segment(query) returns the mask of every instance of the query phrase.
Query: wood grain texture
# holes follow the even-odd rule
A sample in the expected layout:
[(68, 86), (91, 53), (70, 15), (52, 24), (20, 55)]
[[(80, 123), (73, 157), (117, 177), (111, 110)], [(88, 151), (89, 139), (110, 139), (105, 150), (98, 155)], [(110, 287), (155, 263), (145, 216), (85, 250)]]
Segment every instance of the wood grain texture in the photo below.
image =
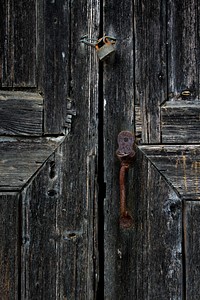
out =
[(0, 140), (0, 190), (12, 191), (21, 190), (22, 188), (27, 182), (37, 171), (41, 167), (45, 161), (59, 145), (62, 141), (64, 137), (56, 138), (47, 138), (29, 139), (2, 137)]
[(22, 92), (18, 92), (0, 91), (0, 135), (31, 135), (35, 136), (39, 135), (41, 136), (43, 132), (43, 99), (41, 95), (34, 93)]
[(199, 57), (200, 53), (199, 51), (200, 47), (199, 26), (198, 16), (199, 14), (200, 5), (198, 0), (175, 0), (177, 1), (169, 0), (168, 3), (168, 30), (167, 34), (168, 38), (168, 71), (169, 93), (173, 97), (179, 96), (181, 92), (186, 89), (191, 91), (193, 99), (200, 97), (199, 93), (200, 89), (199, 82)]
[(62, 234), (58, 225), (60, 221), (60, 212), (62, 205), (60, 190), (61, 181), (59, 179), (61, 176), (59, 168), (60, 167), (55, 159), (53, 154), (44, 165), (37, 176), (33, 179), (26, 189), (23, 192), (22, 203), (22, 264), (22, 283), (21, 287), (22, 291), (21, 299), (64, 299), (62, 292), (60, 289), (62, 277), (60, 256), (62, 251)]
[[(43, 166), (39, 175), (35, 177), (24, 192), (23, 213), (23, 227), (25, 240), (23, 251), (23, 299), (62, 299), (95, 299), (98, 282), (98, 254), (97, 249), (98, 245), (97, 234), (97, 205), (98, 193), (97, 189), (98, 115), (98, 98), (99, 94), (98, 75), (98, 62), (95, 50), (80, 43), (80, 39), (83, 35), (98, 36), (99, 20), (99, 1), (82, 0), (78, 2), (73, 2), (70, 8), (71, 22), (71, 56), (69, 64), (70, 88), (69, 96), (75, 104), (77, 114), (71, 125), (71, 133), (67, 135), (63, 143)], [(53, 16), (58, 17), (62, 16), (61, 10), (63, 1), (54, 3), (48, 4), (50, 12), (48, 16), (49, 20), (53, 21)], [(62, 49), (57, 40), (55, 47)], [(49, 34), (56, 34), (57, 30), (52, 33), (49, 28)], [(58, 20), (55, 26), (61, 26)], [(51, 58), (48, 63), (53, 63)], [(55, 118), (59, 118), (59, 113)]]
[(134, 21), (135, 53), (135, 95), (136, 97), (135, 102), (140, 105), (142, 126), (142, 143), (160, 143), (160, 104), (166, 99), (167, 91), (167, 74), (166, 31), (166, 1), (148, 1), (146, 0), (140, 1), (134, 0)]
[(134, 241), (136, 254), (135, 258), (136, 264), (136, 296), (131, 299), (182, 299), (182, 275), (183, 277), (182, 264), (182, 204), (181, 200), (173, 189), (164, 178), (152, 164), (150, 160), (146, 157), (138, 149), (136, 161), (133, 166), (132, 180), (133, 184), (129, 199), (129, 205), (134, 207), (135, 228), (132, 230), (136, 232), (136, 237)]
[(45, 134), (60, 134), (65, 132), (64, 127), (67, 111), (67, 97), (69, 96), (70, 86), (70, 57), (71, 55), (70, 40), (71, 33), (70, 32), (71, 25), (70, 6), (71, 6), (70, 1), (60, 0), (62, 1), (40, 1), (37, 3), (38, 15), (37, 23), (38, 29), (38, 45), (37, 49), (38, 53), (38, 87), (42, 92), (44, 96), (44, 130)]
[(20, 270), (20, 243), (21, 239), (19, 230), (20, 230), (20, 210), (19, 196), (15, 193), (9, 193), (5, 194), (1, 192), (0, 195), (0, 251), (0, 298), (2, 299), (18, 300), (20, 295), (18, 293), (19, 288)]
[(103, 83), (101, 103), (102, 107), (101, 111), (104, 116), (103, 122), (104, 150), (102, 149), (103, 145), (100, 145), (102, 151), (104, 151), (104, 178), (106, 185), (106, 198), (99, 200), (104, 202), (104, 291), (104, 299), (118, 299), (118, 292), (116, 286), (120, 282), (116, 279), (117, 265), (116, 266), (117, 253), (116, 240), (118, 236), (118, 230), (117, 226), (119, 209), (118, 211), (118, 185), (119, 167), (115, 153), (117, 149), (117, 137), (120, 131), (125, 130), (134, 131), (134, 76), (133, 33), (133, 3), (129, 0), (125, 2), (111, 0), (113, 1), (104, 1), (104, 32), (109, 35), (113, 36), (117, 39), (116, 46), (116, 51), (115, 58), (104, 62), (102, 66), (103, 70)]
[[(86, 137), (88, 141), (88, 148), (83, 151), (78, 132), (67, 136), (65, 140), (53, 154), (48, 159), (37, 174), (30, 183), (23, 191), (23, 203), (22, 210), (23, 222), (22, 226), (23, 230), (22, 263), (22, 299), (95, 299), (98, 280), (97, 224), (97, 159), (93, 143), (90, 144), (90, 140), (87, 130), (83, 134), (82, 138), (86, 143)], [(77, 151), (73, 151), (75, 146)]]
[(200, 122), (199, 118), (200, 112), (200, 100), (193, 100), (188, 101), (184, 100), (172, 100), (166, 102), (161, 108), (161, 116), (162, 138), (162, 143), (171, 143), (175, 144), (182, 143), (198, 143), (200, 140), (199, 134), (200, 130)]
[(199, 232), (200, 220), (199, 216), (200, 214), (200, 201), (186, 201), (185, 204), (184, 218), (185, 240), (185, 252), (186, 274), (186, 299), (198, 299), (200, 296), (199, 284), (200, 284), (199, 280), (200, 276), (200, 257), (199, 253), (200, 241), (200, 236)]
[(1, 26), (0, 35), (0, 40), (1, 44), (0, 53), (0, 84), (4, 87), (36, 87), (36, 80), (35, 76), (36, 72), (36, 6), (34, 0), (28, 0), (30, 1), (22, 0), (17, 1), (9, 0), (1, 0), (1, 7), (0, 28)]
[(119, 192), (115, 194), (116, 208), (118, 208), (118, 215), (113, 216), (113, 212), (110, 212), (109, 217), (112, 222), (112, 227), (115, 228), (115, 232), (106, 226), (105, 231), (107, 238), (107, 243), (105, 247), (105, 251), (112, 247), (112, 251), (106, 262), (109, 266), (109, 273), (106, 266), (106, 284), (111, 285), (108, 290), (105, 285), (106, 290), (105, 299), (173, 299), (182, 299), (182, 204), (180, 199), (165, 179), (138, 148), (133, 166), (129, 171), (127, 179), (127, 201), (129, 210), (132, 215), (134, 222), (133, 228), (129, 229), (119, 229)]
[(167, 180), (172, 187), (178, 192), (183, 199), (200, 199), (200, 145), (176, 145), (172, 146), (164, 145), (155, 145), (150, 147), (140, 146), (140, 148)]

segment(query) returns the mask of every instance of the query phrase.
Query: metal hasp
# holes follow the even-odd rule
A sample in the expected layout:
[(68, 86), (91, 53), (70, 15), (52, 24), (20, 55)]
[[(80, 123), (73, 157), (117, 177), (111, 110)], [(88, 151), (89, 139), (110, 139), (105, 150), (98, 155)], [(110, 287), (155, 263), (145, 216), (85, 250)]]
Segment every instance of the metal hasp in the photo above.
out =
[(119, 133), (118, 138), (118, 142), (119, 146), (116, 152), (116, 154), (119, 159), (121, 163), (119, 179), (120, 189), (120, 226), (124, 228), (130, 228), (133, 224), (133, 219), (129, 212), (128, 213), (126, 202), (126, 190), (125, 181), (126, 173), (128, 170), (135, 156), (134, 145), (135, 140), (134, 136), (131, 132), (127, 131), (123, 131)]
[(83, 36), (80, 41), (81, 42), (89, 46), (95, 47), (97, 54), (98, 57), (100, 61), (104, 61), (105, 60), (115, 52), (114, 44), (116, 43), (116, 38), (109, 36), (104, 35), (103, 37), (98, 40), (92, 39), (88, 39), (88, 37), (87, 36)]

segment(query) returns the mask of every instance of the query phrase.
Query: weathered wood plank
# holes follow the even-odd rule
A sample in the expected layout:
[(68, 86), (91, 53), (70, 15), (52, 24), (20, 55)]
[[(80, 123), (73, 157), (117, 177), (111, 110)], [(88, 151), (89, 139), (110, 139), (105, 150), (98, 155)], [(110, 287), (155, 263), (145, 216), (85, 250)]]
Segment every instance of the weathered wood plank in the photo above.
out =
[(100, 110), (104, 116), (102, 121), (104, 145), (100, 145), (100, 149), (104, 152), (104, 180), (106, 183), (106, 199), (103, 199), (104, 195), (100, 198), (104, 211), (104, 225), (102, 222), (100, 226), (104, 226), (104, 288), (104, 299), (119, 299), (119, 294), (116, 286), (120, 284), (118, 278), (116, 278), (117, 267), (116, 263), (117, 257), (116, 239), (118, 238), (118, 228), (116, 224), (119, 212), (118, 207), (118, 185), (117, 187), (119, 169), (115, 153), (117, 149), (117, 137), (120, 131), (125, 130), (134, 131), (134, 76), (133, 33), (133, 1), (129, 0), (125, 2), (112, 0), (113, 1), (104, 1), (104, 27), (103, 32), (116, 38), (116, 51), (115, 58), (104, 62), (102, 66), (103, 70), (103, 81), (101, 105)]
[(19, 299), (20, 295), (18, 293), (19, 288), (20, 270), (20, 246), (21, 239), (19, 229), (20, 231), (20, 207), (19, 198), (16, 193), (8, 193), (6, 194), (0, 193), (0, 256), (0, 298), (3, 299), (15, 300)]
[(70, 137), (68, 135), (66, 139), (52, 155), (40, 170), (38, 174), (23, 191), (23, 205), (22, 207), (23, 215), (22, 277), (22, 299), (94, 299), (96, 294), (98, 270), (97, 235), (97, 184), (96, 153), (88, 153), (88, 157), (84, 157), (87, 151), (74, 151), (75, 142), (78, 148), (80, 137), (78, 133)]
[(199, 235), (200, 219), (199, 217), (200, 213), (200, 201), (185, 201), (184, 222), (184, 227), (185, 233), (184, 231), (185, 241), (185, 252), (186, 274), (186, 299), (198, 299), (200, 296), (200, 291), (199, 287), (200, 283), (200, 256), (199, 252), (200, 242), (200, 233)]
[(145, 143), (160, 143), (160, 104), (166, 99), (167, 91), (167, 77), (166, 70), (167, 66), (166, 51), (166, 1), (146, 1), (148, 0), (141, 1), (135, 0), (134, 20), (135, 40), (135, 87), (136, 103), (140, 105), (142, 121), (142, 141)]
[(36, 82), (35, 74), (36, 72), (36, 5), (34, 0), (28, 0), (30, 1), (22, 0), (17, 1), (9, 0), (1, 0), (1, 12), (0, 25), (1, 29), (0, 38), (1, 45), (0, 56), (0, 78), (1, 86), (6, 87), (36, 87)]
[(161, 115), (162, 137), (162, 143), (172, 143), (176, 144), (181, 143), (198, 143), (200, 140), (199, 134), (200, 130), (200, 122), (199, 118), (200, 112), (200, 100), (193, 101), (177, 100), (172, 100), (166, 102), (161, 108)]
[[(108, 225), (108, 220), (105, 228), (107, 239), (107, 243), (105, 247), (111, 248), (110, 257), (107, 256), (106, 264), (109, 264), (110, 271), (106, 273), (107, 278), (106, 283), (110, 281), (111, 288), (106, 290), (106, 299), (168, 299), (182, 299), (182, 204), (180, 199), (165, 179), (153, 165), (147, 157), (138, 149), (133, 166), (129, 171), (129, 175), (127, 179), (127, 202), (134, 221), (133, 229), (119, 229), (119, 190), (115, 195), (115, 206), (118, 211), (114, 216), (112, 211), (109, 215), (109, 223), (112, 222), (112, 227), (116, 229), (111, 231)], [(112, 264), (108, 263), (112, 260)]]
[(44, 130), (45, 134), (60, 134), (65, 131), (64, 127), (67, 111), (67, 97), (69, 96), (69, 92), (71, 88), (70, 67), (70, 58), (71, 54), (70, 37), (71, 36), (70, 29), (70, 24), (71, 20), (70, 11), (71, 1), (59, 0), (61, 1), (39, 1), (37, 5), (38, 9), (38, 53), (38, 88), (44, 93)]
[[(60, 165), (56, 163), (54, 153), (44, 165), (38, 174), (30, 183), (27, 188), (23, 191), (22, 206), (22, 264), (22, 274), (21, 299), (64, 299), (63, 294), (63, 289), (59, 289), (62, 285), (62, 274), (61, 270), (62, 256), (62, 241), (63, 237), (59, 226), (60, 220), (60, 212), (62, 208), (62, 200), (63, 196), (60, 189), (62, 175), (60, 172)], [(62, 153), (60, 153), (60, 159), (62, 159)]]
[(39, 135), (41, 136), (43, 132), (43, 99), (41, 95), (34, 93), (22, 92), (18, 92), (0, 91), (0, 134), (7, 135), (31, 135), (35, 136)]
[(200, 145), (176, 145), (172, 146), (166, 145), (157, 146), (159, 145), (152, 146), (150, 147), (144, 146), (140, 146), (140, 148), (167, 180), (178, 192), (182, 198), (187, 199), (200, 199)]
[(189, 90), (193, 99), (200, 97), (199, 74), (199, 59), (200, 51), (199, 53), (200, 46), (199, 27), (199, 23), (198, 18), (200, 5), (198, 0), (175, 0), (177, 1), (170, 0), (168, 3), (168, 34), (168, 71), (169, 93), (172, 98), (179, 96), (184, 89)]
[(2, 137), (0, 140), (0, 190), (13, 191), (20, 190), (27, 182), (37, 171), (41, 167), (44, 162), (52, 153), (59, 145), (62, 141), (64, 137), (54, 138), (43, 138), (29, 139)]
[(136, 231), (136, 237), (133, 243), (135, 246), (133, 252), (135, 252), (136, 270), (132, 269), (133, 280), (136, 272), (136, 295), (133, 299), (182, 299), (182, 246), (182, 203), (180, 199), (165, 179), (152, 164), (148, 158), (144, 156), (138, 148), (136, 161), (133, 166), (131, 180), (132, 178), (132, 185), (131, 193), (129, 197), (129, 205), (134, 208), (135, 227), (132, 231)]
[[(67, 236), (72, 237), (74, 232), (77, 238), (69, 240), (64, 251), (64, 256), (69, 264), (65, 264), (64, 274), (69, 274), (65, 278), (65, 297), (71, 299), (95, 299), (96, 292), (98, 281), (98, 256), (97, 249), (98, 245), (97, 236), (97, 211), (98, 207), (97, 198), (97, 172), (98, 131), (99, 71), (99, 62), (94, 48), (89, 47), (79, 42), (81, 37), (87, 34), (89, 38), (97, 38), (99, 33), (100, 13), (100, 0), (82, 0), (71, 5), (71, 48), (70, 71), (70, 88), (69, 97), (74, 101), (77, 115), (72, 122), (72, 133), (69, 137), (65, 153), (66, 160), (63, 171), (66, 177), (66, 182), (64, 185), (66, 200), (63, 204), (63, 221), (63, 225)], [(71, 274), (68, 273), (68, 267), (71, 270)], [(68, 279), (72, 284), (68, 286)]]

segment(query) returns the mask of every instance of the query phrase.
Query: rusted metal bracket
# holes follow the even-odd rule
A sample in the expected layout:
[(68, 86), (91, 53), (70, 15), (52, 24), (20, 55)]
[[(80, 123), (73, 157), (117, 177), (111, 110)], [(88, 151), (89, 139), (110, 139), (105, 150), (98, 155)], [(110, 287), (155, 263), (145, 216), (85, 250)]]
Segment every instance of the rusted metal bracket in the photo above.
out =
[(130, 213), (128, 212), (126, 202), (126, 194), (125, 179), (126, 173), (131, 165), (135, 156), (134, 145), (135, 140), (134, 136), (131, 132), (127, 131), (123, 131), (119, 133), (118, 137), (118, 141), (119, 147), (116, 152), (117, 156), (119, 159), (121, 163), (119, 179), (120, 187), (120, 226), (124, 228), (130, 228), (133, 224), (133, 219)]

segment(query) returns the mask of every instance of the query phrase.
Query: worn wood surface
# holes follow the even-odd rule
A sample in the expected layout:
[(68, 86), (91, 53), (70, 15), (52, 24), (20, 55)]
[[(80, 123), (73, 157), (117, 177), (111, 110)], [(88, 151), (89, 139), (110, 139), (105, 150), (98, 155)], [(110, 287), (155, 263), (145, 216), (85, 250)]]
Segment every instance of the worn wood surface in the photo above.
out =
[(156, 145), (150, 147), (144, 146), (140, 146), (140, 148), (167, 180), (177, 191), (183, 199), (200, 199), (200, 145), (176, 145), (172, 146), (164, 145)]
[(132, 173), (129, 180), (132, 184), (129, 199), (129, 206), (133, 208), (135, 223), (135, 228), (132, 230), (136, 232), (135, 243), (135, 250), (136, 271), (132, 267), (133, 277), (132, 281), (136, 280), (136, 296), (131, 295), (130, 299), (182, 299), (182, 278), (183, 274), (182, 269), (182, 204), (180, 199), (165, 179), (152, 164), (150, 160), (145, 156), (138, 149), (136, 161), (133, 166)]
[[(136, 158), (127, 178), (127, 200), (128, 206), (134, 220), (133, 228), (129, 229), (119, 229), (119, 210), (114, 219), (110, 211), (110, 219), (112, 219), (112, 226), (116, 232), (105, 226), (105, 235), (110, 237), (110, 245), (108, 246), (108, 239), (105, 247), (114, 247), (110, 251), (110, 256), (105, 263), (109, 265), (110, 270), (106, 274), (106, 281), (113, 287), (108, 290), (106, 287), (105, 299), (178, 299), (182, 299), (182, 206), (181, 201), (173, 189), (145, 155), (138, 148)], [(119, 202), (119, 191), (115, 199), (116, 203)], [(111, 235), (114, 231), (115, 235)]]
[(199, 14), (200, 4), (198, 0), (175, 0), (177, 1), (169, 0), (168, 4), (167, 22), (168, 20), (167, 36), (168, 62), (168, 69), (169, 97), (178, 97), (183, 90), (187, 90), (191, 91), (192, 97), (194, 99), (199, 97), (200, 88), (199, 83), (199, 51), (200, 47), (199, 26), (198, 16)]
[(200, 201), (185, 201), (184, 221), (184, 225), (185, 233), (184, 231), (185, 241), (185, 250), (186, 276), (185, 280), (186, 280), (185, 284), (186, 292), (186, 299), (199, 299), (200, 295), (199, 285), (200, 273), (200, 257), (199, 253), (200, 241), (200, 236), (199, 232), (200, 220), (199, 216), (200, 214)]
[(52, 153), (59, 145), (62, 141), (64, 137), (52, 138), (38, 138), (32, 139), (28, 138), (26, 139), (21, 138), (1, 137), (0, 140), (0, 191), (12, 191), (21, 190), (22, 188), (27, 182), (37, 171), (41, 167), (44, 162)]
[(36, 87), (36, 80), (35, 76), (36, 72), (36, 5), (34, 0), (28, 0), (30, 1), (22, 0), (17, 1), (9, 0), (1, 0), (0, 5), (1, 9), (0, 22), (0, 41), (1, 45), (0, 52), (0, 83), (2, 87)]
[(20, 203), (19, 196), (15, 193), (7, 193), (7, 194), (0, 192), (0, 249), (0, 298), (3, 299), (17, 300), (21, 296), (18, 293), (19, 289), (20, 277), (20, 246), (21, 241), (20, 232)]
[(134, 22), (135, 54), (134, 52), (135, 60), (135, 102), (140, 105), (142, 126), (142, 143), (160, 143), (160, 104), (166, 99), (167, 93), (167, 76), (166, 69), (167, 71), (166, 48), (166, 1), (148, 1), (146, 0), (142, 1), (134, 0)]
[(104, 178), (106, 185), (106, 198), (102, 195), (100, 201), (104, 201), (104, 224), (100, 225), (104, 227), (104, 287), (104, 299), (119, 299), (116, 287), (119, 281), (116, 277), (117, 267), (116, 263), (118, 258), (116, 242), (119, 238), (118, 233), (118, 215), (119, 211), (118, 184), (119, 167), (115, 153), (117, 149), (117, 137), (120, 131), (125, 130), (129, 130), (134, 131), (134, 104), (133, 100), (134, 94), (133, 85), (134, 78), (133, 35), (133, 3), (129, 0), (125, 3), (121, 1), (104, 1), (104, 26), (103, 31), (107, 34), (113, 36), (117, 39), (116, 48), (116, 52), (114, 60), (109, 60), (103, 64), (103, 79), (103, 83), (101, 100), (103, 119), (103, 129), (104, 150), (102, 144), (100, 146), (104, 156)]
[(172, 100), (165, 102), (161, 109), (161, 116), (162, 138), (162, 143), (171, 143), (175, 144), (182, 143), (200, 143), (200, 138), (199, 134), (200, 130), (200, 122), (199, 118), (200, 112), (200, 100), (188, 100), (190, 101), (182, 100)]
[[(67, 103), (67, 98), (70, 92), (71, 86), (70, 69), (71, 43), (70, 39), (71, 35), (70, 29), (71, 29), (71, 1), (60, 0), (62, 1), (38, 1), (38, 37), (39, 41), (38, 48), (38, 88), (44, 93), (44, 130), (45, 134), (60, 134), (65, 132), (64, 125), (66, 117)], [(79, 44), (75, 45), (77, 49)]]
[(43, 132), (43, 98), (37, 93), (1, 91), (0, 94), (0, 135), (31, 135), (35, 136), (39, 135), (41, 136)]
[[(73, 4), (70, 9), (71, 20), (70, 24), (72, 33), (71, 40), (71, 47), (76, 50), (70, 51), (70, 92), (69, 96), (75, 105), (77, 114), (72, 123), (71, 132), (55, 153), (44, 166), (40, 173), (30, 184), (24, 193), (23, 212), (23, 224), (24, 236), (28, 238), (24, 245), (23, 254), (23, 299), (33, 299), (42, 297), (46, 299), (95, 299), (98, 281), (97, 224), (97, 169), (98, 121), (98, 61), (94, 49), (79, 43), (81, 37), (86, 34), (90, 36), (98, 36), (99, 14), (99, 1), (83, 1)], [(52, 15), (55, 7), (55, 2), (52, 8)]]
[(21, 282), (22, 280), (21, 288), (22, 294), (20, 299), (64, 299), (62, 285), (62, 242), (63, 236), (58, 224), (61, 222), (60, 213), (62, 210), (61, 179), (62, 179), (60, 164), (63, 155), (59, 152), (59, 159), (53, 154), (44, 165), (37, 176), (33, 179), (28, 187), (23, 191), (22, 206), (22, 241)]
[(75, 137), (69, 136), (49, 158), (43, 166), (38, 174), (22, 192), (23, 197), (22, 208), (22, 239), (23, 243), (22, 248), (22, 295), (22, 299), (95, 299), (96, 280), (97, 272), (96, 266), (98, 262), (96, 239), (97, 221), (96, 208), (97, 210), (97, 182), (96, 157), (95, 153), (91, 154), (86, 158), (79, 152), (74, 152)]

